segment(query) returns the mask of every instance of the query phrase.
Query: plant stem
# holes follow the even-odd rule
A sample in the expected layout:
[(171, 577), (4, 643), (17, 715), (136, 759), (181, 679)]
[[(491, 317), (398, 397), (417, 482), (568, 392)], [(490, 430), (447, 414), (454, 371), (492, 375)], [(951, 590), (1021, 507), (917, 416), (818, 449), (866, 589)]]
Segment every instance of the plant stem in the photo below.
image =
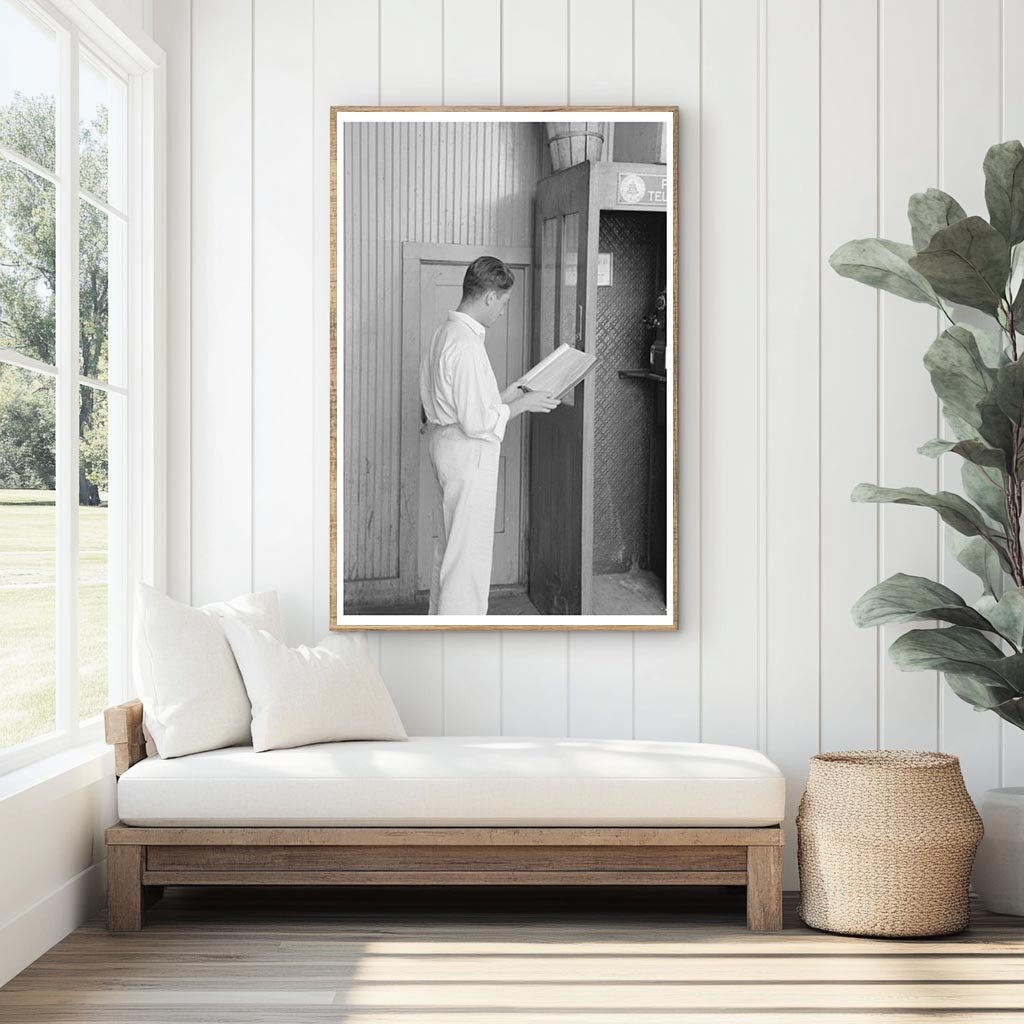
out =
[[(1007, 540), (1015, 585), (1019, 588), (1024, 587), (1024, 559), (1022, 559), (1020, 526), (1022, 506), (1021, 482), (1018, 470), (1018, 454), (1021, 450), (1022, 433), (1020, 420), (1024, 417), (1023, 408), (1012, 428), (1012, 450), (1005, 488), (1004, 501), (1007, 518)], [(1007, 305), (1007, 332), (1009, 336), (1012, 358), (1016, 362), (1018, 358), (1013, 311), (1011, 306)]]

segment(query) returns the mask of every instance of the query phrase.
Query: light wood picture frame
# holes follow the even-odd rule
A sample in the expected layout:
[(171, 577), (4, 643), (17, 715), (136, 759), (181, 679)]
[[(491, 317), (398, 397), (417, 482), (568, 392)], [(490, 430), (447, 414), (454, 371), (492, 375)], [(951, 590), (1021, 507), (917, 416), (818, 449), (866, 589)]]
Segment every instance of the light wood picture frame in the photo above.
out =
[[(330, 110), (330, 601), (332, 630), (673, 630), (679, 628), (679, 318), (678, 107), (334, 107)], [(485, 562), (473, 562), (478, 603), (454, 601), (456, 539), (442, 564), (436, 549), (445, 518), (429, 438), (441, 429), (471, 450), (462, 428), (435, 404), (433, 424), (421, 401), (420, 372), (435, 337), (456, 327), (480, 337), (503, 402), (514, 403), (516, 380), (563, 344), (594, 356), (594, 368), (547, 413), (532, 412), (503, 421), (503, 438), (474, 439), (480, 452), (498, 466), (490, 479), (494, 516), (489, 598)], [(512, 273), (499, 318), (484, 324), (459, 309), (467, 267), (481, 256), (495, 257)], [(445, 565), (441, 614), (430, 614), (431, 588), (438, 597), (437, 565)]]

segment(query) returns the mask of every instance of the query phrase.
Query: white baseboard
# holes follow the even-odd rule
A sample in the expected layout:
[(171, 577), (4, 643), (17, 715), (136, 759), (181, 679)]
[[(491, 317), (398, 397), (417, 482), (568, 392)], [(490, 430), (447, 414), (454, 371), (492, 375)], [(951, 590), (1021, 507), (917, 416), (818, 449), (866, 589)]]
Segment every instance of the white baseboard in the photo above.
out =
[(106, 903), (106, 879), (107, 861), (105, 859), (81, 872), (47, 896), (0, 927), (0, 986), (5, 984), (83, 923)]

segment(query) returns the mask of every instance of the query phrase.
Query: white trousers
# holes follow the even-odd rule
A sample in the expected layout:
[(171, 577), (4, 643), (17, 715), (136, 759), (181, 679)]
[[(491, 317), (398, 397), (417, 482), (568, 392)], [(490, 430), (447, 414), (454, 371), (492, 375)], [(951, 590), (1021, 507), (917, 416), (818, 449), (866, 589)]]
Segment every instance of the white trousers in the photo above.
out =
[(429, 606), (429, 615), (487, 615), (493, 550), (495, 514), (500, 448), (497, 442), (467, 437), (457, 425), (441, 426), (435, 424), (428, 428), (428, 450), (438, 486), (438, 499), (435, 509), (436, 536)]

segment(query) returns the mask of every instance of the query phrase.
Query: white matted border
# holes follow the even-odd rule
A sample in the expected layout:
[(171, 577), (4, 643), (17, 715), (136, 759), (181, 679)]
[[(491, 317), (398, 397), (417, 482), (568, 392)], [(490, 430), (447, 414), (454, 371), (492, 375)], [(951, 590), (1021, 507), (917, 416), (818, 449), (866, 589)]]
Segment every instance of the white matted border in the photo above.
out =
[[(679, 118), (678, 107), (410, 107), (334, 106), (330, 112), (330, 424), (330, 602), (332, 631), (403, 630), (671, 630), (679, 629), (678, 433), (679, 407), (678, 348), (679, 257), (678, 172)], [(567, 119), (566, 114), (579, 121), (662, 122), (670, 131), (671, 144), (667, 147), (666, 175), (671, 182), (666, 210), (666, 252), (672, 254), (666, 330), (666, 373), (669, 383), (671, 429), (667, 429), (666, 494), (671, 496), (665, 508), (667, 548), (666, 584), (667, 606), (665, 615), (608, 616), (604, 615), (472, 616), (380, 615), (344, 615), (343, 517), (338, 514), (344, 503), (343, 483), (344, 421), (339, 404), (344, 391), (341, 381), (343, 361), (339, 359), (345, 297), (339, 283), (342, 268), (343, 204), (339, 202), (339, 167), (344, 167), (342, 125), (350, 121), (397, 122), (541, 122)]]

